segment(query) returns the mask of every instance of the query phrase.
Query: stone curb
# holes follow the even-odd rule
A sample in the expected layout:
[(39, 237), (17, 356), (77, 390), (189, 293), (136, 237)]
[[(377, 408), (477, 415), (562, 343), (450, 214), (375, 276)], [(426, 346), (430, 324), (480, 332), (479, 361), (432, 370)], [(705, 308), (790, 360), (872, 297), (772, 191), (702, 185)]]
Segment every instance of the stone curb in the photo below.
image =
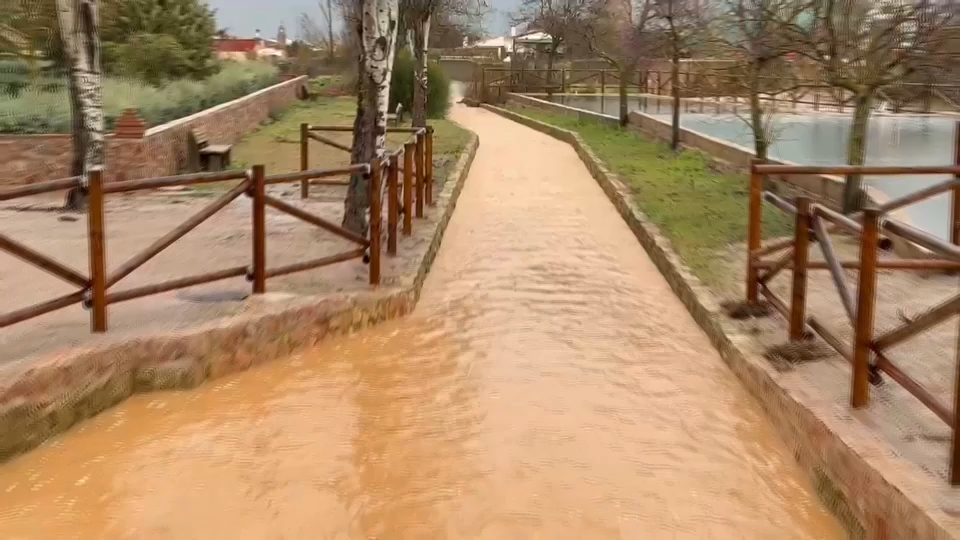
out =
[(86, 349), (71, 349), (32, 361), (0, 368), (0, 463), (31, 449), (82, 420), (91, 417), (137, 393), (156, 390), (192, 388), (208, 380), (246, 369), (264, 362), (288, 356), (295, 351), (311, 347), (328, 338), (353, 332), (411, 312), (419, 297), (421, 288), (434, 260), (479, 146), (479, 137), (473, 133), (439, 194), (434, 209), (439, 214), (430, 242), (414, 275), (401, 276), (402, 285), (348, 296), (307, 299), (260, 313), (226, 318), (180, 332), (129, 339)]
[(763, 358), (755, 340), (727, 321), (714, 294), (687, 268), (668, 240), (637, 206), (630, 190), (594, 153), (579, 135), (510, 111), (484, 104), (485, 109), (570, 144), (576, 151), (670, 285), (730, 368), (757, 399), (814, 483), (823, 502), (843, 523), (853, 538), (884, 540), (960, 539), (960, 524), (936, 502), (937, 497), (956, 500), (945, 481), (932, 477), (896, 454), (892, 447), (872, 434), (852, 416), (852, 412), (818, 397), (817, 389), (799, 378), (776, 372)]

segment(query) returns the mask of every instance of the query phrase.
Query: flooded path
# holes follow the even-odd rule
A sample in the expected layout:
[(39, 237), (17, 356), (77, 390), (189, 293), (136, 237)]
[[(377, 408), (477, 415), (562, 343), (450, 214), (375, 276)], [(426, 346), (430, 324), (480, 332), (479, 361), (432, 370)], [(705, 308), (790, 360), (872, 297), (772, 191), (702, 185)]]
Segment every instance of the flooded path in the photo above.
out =
[(487, 539), (491, 540), (688, 539), (840, 539), (844, 532), (826, 511), (761, 410), (719, 358), (569, 146), (482, 110), (456, 107), (454, 117), (481, 135), (480, 150), (418, 307), (411, 316), (334, 342), (289, 361), (278, 361), (188, 392), (139, 395), (0, 469), (0, 539)]

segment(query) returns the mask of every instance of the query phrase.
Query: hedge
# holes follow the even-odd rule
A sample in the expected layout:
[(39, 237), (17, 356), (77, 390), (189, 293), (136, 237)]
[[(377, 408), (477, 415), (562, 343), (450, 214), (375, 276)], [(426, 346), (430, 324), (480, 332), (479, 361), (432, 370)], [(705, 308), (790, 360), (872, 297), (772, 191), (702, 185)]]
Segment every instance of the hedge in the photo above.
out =
[[(241, 97), (279, 82), (278, 69), (264, 62), (229, 62), (216, 74), (204, 80), (179, 80), (157, 87), (137, 81), (105, 77), (103, 85), (104, 112), (107, 132), (112, 131), (114, 124), (124, 109), (135, 108), (150, 127), (160, 125)], [(0, 133), (15, 134), (70, 133), (70, 110), (68, 94), (65, 90), (49, 92), (35, 87), (22, 91), (18, 96), (0, 95)]]

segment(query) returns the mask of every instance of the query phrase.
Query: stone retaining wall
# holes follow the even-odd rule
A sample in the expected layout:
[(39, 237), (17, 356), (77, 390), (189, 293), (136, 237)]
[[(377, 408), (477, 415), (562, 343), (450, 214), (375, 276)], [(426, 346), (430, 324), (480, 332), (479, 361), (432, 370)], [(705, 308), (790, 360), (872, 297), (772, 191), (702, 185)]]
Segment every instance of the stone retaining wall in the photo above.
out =
[(114, 343), (87, 349), (72, 349), (36, 360), (24, 361), (0, 368), (0, 462), (27, 451), (84, 419), (92, 416), (138, 392), (194, 387), (209, 379), (248, 369), (253, 365), (288, 356), (295, 351), (311, 347), (327, 338), (352, 332), (410, 312), (419, 298), (421, 287), (436, 255), (479, 144), (477, 136), (473, 134), (431, 210), (435, 227), (421, 229), (412, 245), (423, 252), (418, 265), (400, 277), (398, 285), (347, 297), (305, 298), (272, 306), (268, 296), (253, 299), (252, 314), (224, 319), (182, 332), (120, 340)]
[[(212, 144), (233, 144), (268, 119), (272, 111), (279, 111), (291, 105), (297, 98), (297, 90), (305, 84), (306, 77), (298, 77), (261, 90), (240, 98), (147, 130), (136, 138), (108, 135), (106, 143), (106, 181), (111, 181), (173, 175), (182, 172), (187, 161), (187, 133), (192, 129), (200, 128), (206, 132)], [(69, 177), (72, 155), (71, 136), (67, 134), (45, 135), (0, 135), (0, 188)]]
[(960, 513), (945, 507), (956, 503), (957, 496), (950, 487), (896, 454), (891, 446), (878, 438), (851, 416), (848, 409), (820, 398), (816, 388), (805, 380), (787, 376), (774, 370), (764, 358), (755, 340), (732, 325), (722, 313), (716, 298), (685, 265), (659, 230), (638, 208), (628, 187), (600, 161), (579, 135), (502, 109), (484, 105), (489, 110), (571, 144), (622, 216), (677, 295), (720, 353), (725, 362), (757, 399), (814, 483), (824, 503), (845, 523), (853, 538), (872, 540), (943, 540), (960, 538)]

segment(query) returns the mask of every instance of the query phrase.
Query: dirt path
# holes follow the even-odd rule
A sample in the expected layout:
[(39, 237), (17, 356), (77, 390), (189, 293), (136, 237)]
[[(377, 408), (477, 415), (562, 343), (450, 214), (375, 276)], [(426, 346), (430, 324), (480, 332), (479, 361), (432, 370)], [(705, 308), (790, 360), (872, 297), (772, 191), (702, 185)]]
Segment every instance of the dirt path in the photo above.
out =
[(831, 539), (844, 537), (756, 402), (727, 368), (569, 146), (482, 110), (456, 107), (453, 117), (480, 135), (481, 146), (415, 313), (350, 337), (334, 340), (287, 361), (274, 362), (191, 391), (137, 396), (0, 469), (0, 537), (47, 538), (372, 538), (729, 539)]

